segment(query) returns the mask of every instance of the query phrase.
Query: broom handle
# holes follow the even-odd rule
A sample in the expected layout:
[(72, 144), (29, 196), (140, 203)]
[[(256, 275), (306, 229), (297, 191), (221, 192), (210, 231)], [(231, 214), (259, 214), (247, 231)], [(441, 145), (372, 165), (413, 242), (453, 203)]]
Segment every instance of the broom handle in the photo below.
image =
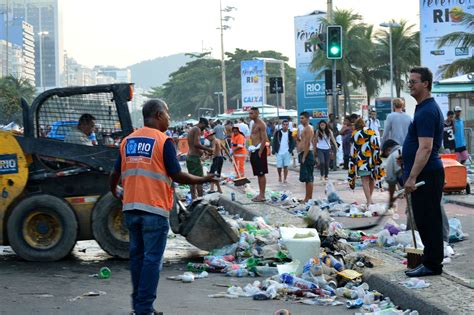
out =
[(413, 238), (414, 248), (417, 249), (417, 245), (416, 240), (414, 229), (415, 229), (415, 224), (413, 212), (412, 208), (412, 204), (411, 193), (408, 193), (407, 196), (407, 205), (408, 209), (409, 217), (411, 228), (412, 236)]

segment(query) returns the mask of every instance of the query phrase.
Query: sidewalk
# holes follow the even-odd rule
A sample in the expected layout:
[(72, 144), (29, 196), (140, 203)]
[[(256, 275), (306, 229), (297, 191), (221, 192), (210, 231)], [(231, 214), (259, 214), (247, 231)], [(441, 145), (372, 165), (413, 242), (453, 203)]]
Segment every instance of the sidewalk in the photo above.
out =
[[(452, 258), (452, 263), (445, 266), (445, 271), (442, 276), (424, 278), (430, 283), (430, 287), (422, 290), (407, 289), (397, 283), (407, 279), (403, 272), (406, 268), (401, 262), (401, 258), (382, 249), (371, 249), (371, 253), (384, 261), (382, 266), (367, 270), (365, 276), (370, 286), (389, 296), (398, 305), (403, 308), (417, 309), (420, 313), (444, 314), (453, 313), (474, 313), (474, 305), (472, 301), (474, 297), (474, 284), (473, 267), (471, 262), (473, 243), (472, 238), (455, 244), (456, 256)], [(244, 193), (243, 188), (228, 185), (223, 186), (224, 198), (229, 199), (232, 191), (236, 196), (236, 202), (227, 202), (225, 207), (231, 207), (234, 203), (236, 212), (246, 215), (259, 215), (265, 218), (270, 224), (304, 226), (302, 219), (293, 215), (286, 210), (270, 203), (253, 203)], [(474, 196), (446, 195), (448, 217), (456, 216), (461, 219), (464, 230), (474, 236)], [(287, 186), (279, 182), (275, 166), (269, 166), (269, 173), (267, 177), (267, 190), (291, 192), (294, 197), (304, 197), (304, 185), (298, 181), (298, 167), (292, 167), (289, 173)], [(330, 172), (329, 179), (333, 181), (340, 196), (344, 201), (363, 203), (365, 199), (361, 187), (356, 187), (355, 191), (350, 190), (346, 181), (346, 171)], [(336, 221), (341, 222), (345, 228), (364, 225), (375, 220), (374, 218), (347, 218), (337, 217)], [(319, 176), (315, 176), (314, 193), (315, 199), (324, 197), (324, 189), (326, 182), (319, 181)], [(385, 203), (388, 197), (387, 192), (374, 191), (374, 203)], [(399, 224), (407, 221), (404, 213), (405, 205), (404, 200), (399, 200), (398, 205)], [(250, 164), (246, 164), (246, 175), (251, 181), (251, 188), (258, 190), (256, 178), (252, 176)], [(383, 227), (384, 222), (379, 226), (368, 232), (377, 232)], [(452, 202), (463, 202), (463, 207)], [(268, 164), (274, 164), (270, 156)], [(229, 166), (224, 170), (230, 172)], [(469, 204), (472, 208), (464, 207)]]

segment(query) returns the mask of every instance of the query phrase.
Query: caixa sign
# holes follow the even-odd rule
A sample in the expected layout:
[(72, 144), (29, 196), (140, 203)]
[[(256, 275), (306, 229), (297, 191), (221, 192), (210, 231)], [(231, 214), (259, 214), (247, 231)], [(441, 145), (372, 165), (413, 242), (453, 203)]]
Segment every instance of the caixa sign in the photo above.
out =
[(18, 162), (17, 155), (15, 154), (7, 154), (5, 155), (0, 155), (0, 175), (9, 174), (14, 174), (18, 173)]
[(324, 84), (320, 81), (305, 81), (304, 84), (304, 94), (305, 98), (308, 98), (325, 96), (325, 91)]

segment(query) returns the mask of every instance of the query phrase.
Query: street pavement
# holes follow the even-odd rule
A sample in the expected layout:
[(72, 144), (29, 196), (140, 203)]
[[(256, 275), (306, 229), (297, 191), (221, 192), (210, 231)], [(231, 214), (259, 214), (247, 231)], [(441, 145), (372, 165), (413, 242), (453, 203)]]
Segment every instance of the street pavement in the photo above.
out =
[[(39, 314), (43, 315), (66, 314), (129, 314), (131, 310), (130, 301), (131, 285), (128, 261), (112, 259), (102, 252), (97, 245), (80, 242), (70, 257), (61, 261), (49, 263), (35, 263), (22, 261), (12, 254), (0, 256), (0, 314)], [(271, 314), (279, 309), (288, 309), (293, 314), (353, 314), (352, 310), (348, 310), (345, 306), (324, 306), (297, 304), (292, 301), (279, 300), (269, 301), (255, 301), (250, 298), (229, 299), (225, 298), (211, 298), (207, 295), (225, 292), (228, 286), (237, 285), (242, 287), (256, 280), (262, 281), (264, 278), (237, 278), (227, 277), (221, 274), (210, 274), (208, 278), (196, 280), (192, 283), (184, 283), (167, 279), (167, 277), (181, 275), (185, 270), (185, 263), (167, 263), (163, 265), (155, 308), (165, 314), (187, 315), (192, 314)], [(104, 265), (112, 270), (110, 279), (100, 279), (89, 276), (97, 273)], [(87, 248), (86, 253), (80, 252), (82, 248)], [(172, 239), (167, 247), (173, 247)], [(99, 296), (83, 296), (95, 293)]]

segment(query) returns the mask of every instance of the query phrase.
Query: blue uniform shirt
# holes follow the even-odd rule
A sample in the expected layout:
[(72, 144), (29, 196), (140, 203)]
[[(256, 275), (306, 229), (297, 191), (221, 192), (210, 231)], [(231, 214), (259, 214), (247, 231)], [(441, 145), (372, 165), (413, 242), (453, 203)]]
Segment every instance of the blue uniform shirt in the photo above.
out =
[[(176, 150), (173, 143), (171, 139), (167, 139), (165, 142), (163, 152), (163, 157), (166, 170), (168, 175), (170, 176), (174, 174), (178, 173), (181, 171), (181, 167), (177, 158)], [(115, 163), (114, 167), (116, 171), (120, 171), (121, 167), (121, 156), (119, 153), (119, 156)]]
[(461, 119), (454, 119), (455, 135), (455, 148), (459, 148), (467, 146), (466, 145), (464, 135), (464, 121)]
[(409, 176), (414, 163), (415, 157), (419, 146), (418, 137), (426, 137), (433, 138), (433, 147), (429, 158), (425, 166), (422, 171), (426, 171), (435, 170), (443, 167), (438, 152), (442, 144), (443, 128), (443, 115), (438, 105), (433, 98), (428, 98), (416, 106), (414, 118), (408, 129), (408, 133), (403, 145), (403, 151), (402, 155), (404, 171), (404, 175), (405, 181)]

